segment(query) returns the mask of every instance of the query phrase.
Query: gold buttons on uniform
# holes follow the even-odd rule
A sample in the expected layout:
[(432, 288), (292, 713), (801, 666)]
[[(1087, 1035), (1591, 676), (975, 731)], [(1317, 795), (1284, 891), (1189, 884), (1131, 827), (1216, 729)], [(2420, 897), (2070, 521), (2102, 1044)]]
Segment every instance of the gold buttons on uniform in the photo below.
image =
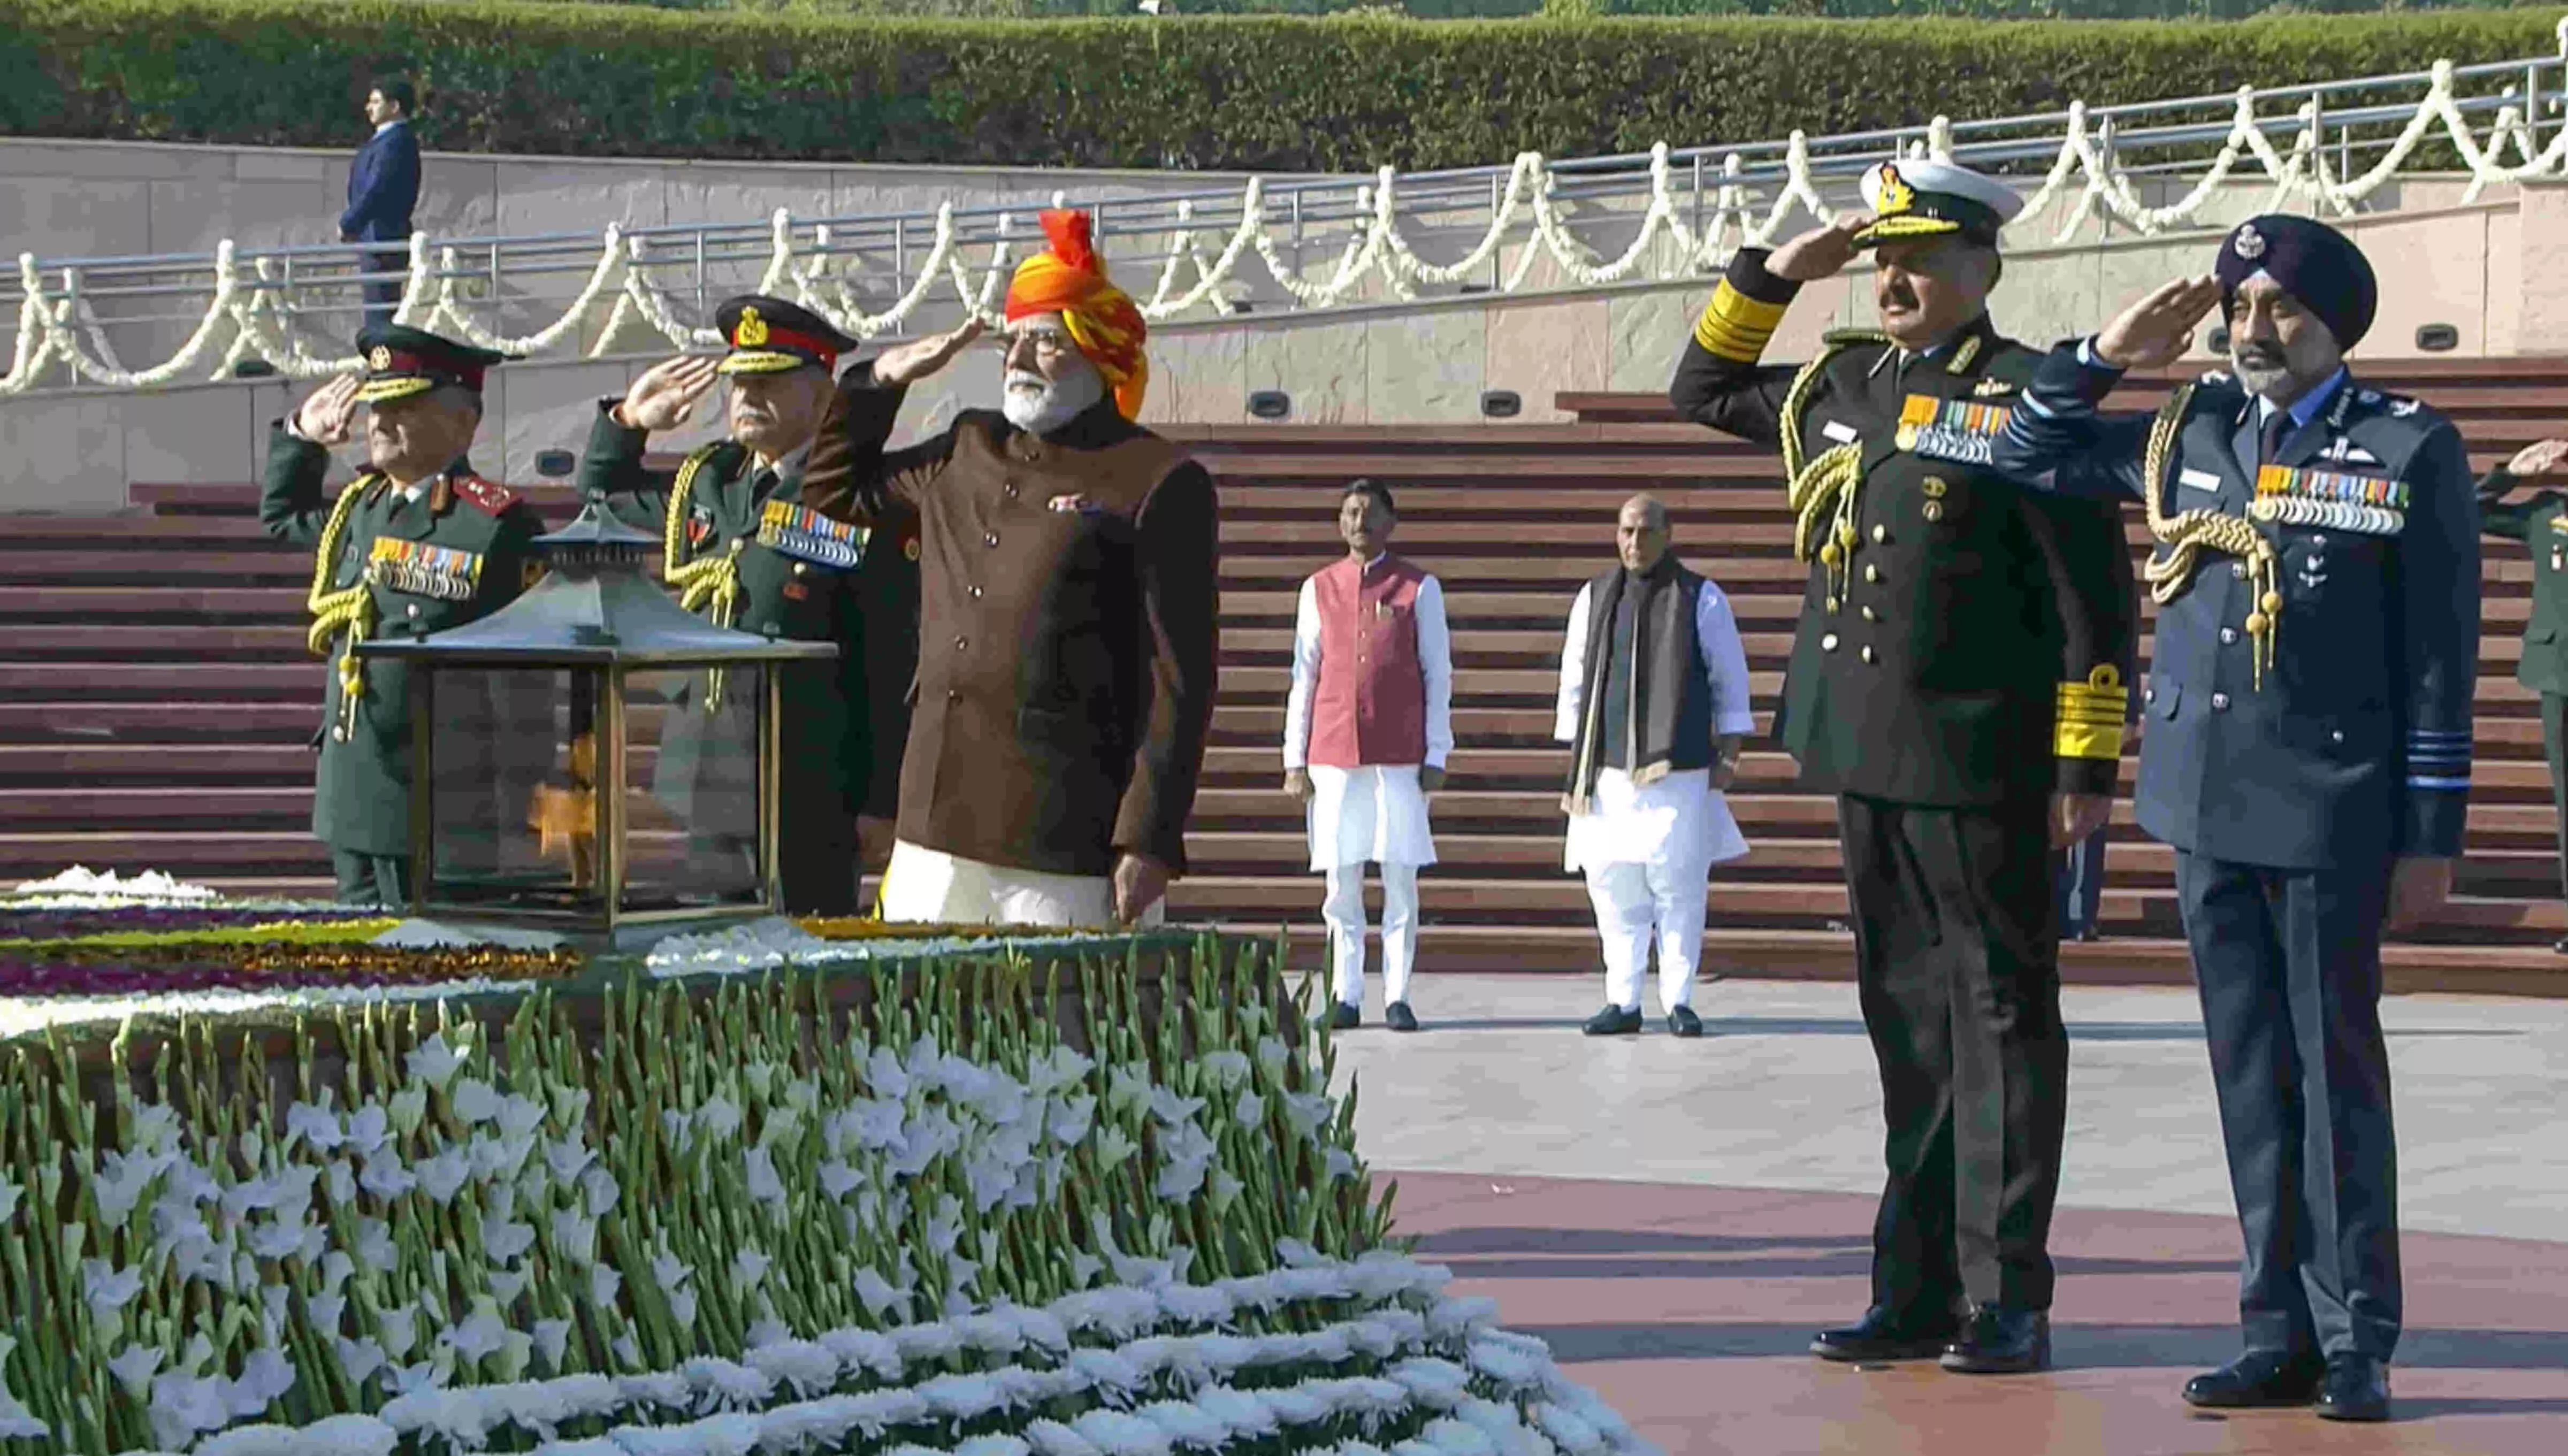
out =
[(1875, 662), (1875, 651), (1870, 645), (1864, 645), (1859, 652), (1862, 661), (1868, 664)]
[(1824, 651), (1834, 652), (1839, 644), (1839, 639), (1834, 633), (1823, 636), (1821, 645)]
[(1861, 609), (1861, 617), (1868, 622), (1872, 622), (1878, 620), (1874, 609), (1867, 605)]
[(1877, 544), (1885, 542), (1887, 538), (1887, 529), (1885, 524), (1875, 523), (1872, 532), (1872, 540)]
[(1824, 606), (1827, 612), (1833, 614), (1840, 610), (1840, 600), (1836, 597), (1831, 595), (1825, 598)]
[(985, 545), (994, 548), (999, 545), (999, 536), (995, 533), (985, 533)]
[(1864, 579), (1869, 583), (1879, 583), (1880, 577), (1877, 565), (1868, 562), (1864, 569)]
[(799, 561), (794, 564), (793, 574), (799, 576), (806, 574), (808, 569), (807, 563)]
[(1943, 506), (1939, 500), (1929, 499), (1923, 504), (1922, 513), (1925, 519), (1931, 523), (1940, 521), (1943, 516)]

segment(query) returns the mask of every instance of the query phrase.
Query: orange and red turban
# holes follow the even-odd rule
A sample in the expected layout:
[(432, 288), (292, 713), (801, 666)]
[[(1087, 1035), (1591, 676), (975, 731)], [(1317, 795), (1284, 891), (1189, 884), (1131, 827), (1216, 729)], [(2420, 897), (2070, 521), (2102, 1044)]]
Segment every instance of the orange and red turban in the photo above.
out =
[(1132, 298), (1109, 281), (1093, 247), (1090, 215), (1082, 210), (1050, 209), (1039, 215), (1051, 248), (1021, 262), (1012, 279), (1004, 312), (1007, 321), (1056, 312), (1081, 353), (1095, 366), (1114, 395), (1119, 411), (1127, 419), (1137, 418), (1147, 386), (1146, 323)]

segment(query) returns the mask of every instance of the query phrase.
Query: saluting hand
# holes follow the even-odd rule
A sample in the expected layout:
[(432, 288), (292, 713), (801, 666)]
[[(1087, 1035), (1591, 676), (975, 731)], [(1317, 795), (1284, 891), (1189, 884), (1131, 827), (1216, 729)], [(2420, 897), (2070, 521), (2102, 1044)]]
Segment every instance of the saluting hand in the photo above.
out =
[(2104, 363), (2118, 369), (2163, 367), (2179, 360), (2191, 345), (2193, 328), (2221, 301), (2221, 289), (2216, 277), (2199, 276), (2167, 282), (2124, 310), (2095, 337), (2094, 353)]
[(303, 401), (295, 416), (295, 434), (326, 448), (335, 448), (347, 442), (353, 437), (357, 395), (363, 379), (356, 375), (342, 375), (317, 390)]
[(1843, 269), (1859, 252), (1853, 236), (1874, 219), (1864, 211), (1841, 215), (1834, 224), (1802, 233), (1773, 252), (1766, 261), (1766, 271), (1776, 277), (1804, 283), (1828, 278)]
[(954, 330), (920, 339), (885, 351), (874, 359), (872, 367), (875, 382), (886, 387), (905, 385), (938, 373), (984, 332), (984, 325), (976, 316)]
[(655, 434), (683, 427), (718, 380), (718, 361), (712, 357), (682, 356), (658, 364), (636, 379), (614, 413), (618, 422), (628, 428)]
[(2526, 478), (2539, 476), (2568, 467), (2568, 438), (2539, 441), (2525, 447), (2513, 456), (2506, 467), (2510, 474)]

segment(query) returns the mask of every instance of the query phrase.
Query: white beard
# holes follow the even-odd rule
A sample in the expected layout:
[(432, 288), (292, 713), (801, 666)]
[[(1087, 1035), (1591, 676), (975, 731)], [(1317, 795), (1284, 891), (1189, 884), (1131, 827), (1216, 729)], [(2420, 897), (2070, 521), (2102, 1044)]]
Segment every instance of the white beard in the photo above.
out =
[(1106, 394), (1103, 378), (1092, 368), (1081, 368), (1056, 381), (1025, 371), (1012, 371), (1006, 376), (1002, 400), (1002, 413), (1016, 428), (1039, 437), (1056, 432), (1100, 402)]

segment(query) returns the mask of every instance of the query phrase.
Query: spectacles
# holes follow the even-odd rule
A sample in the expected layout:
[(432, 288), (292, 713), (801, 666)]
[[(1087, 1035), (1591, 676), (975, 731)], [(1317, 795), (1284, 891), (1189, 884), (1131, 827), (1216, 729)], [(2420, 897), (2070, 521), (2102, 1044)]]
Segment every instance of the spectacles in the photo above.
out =
[(1003, 347), (1006, 353), (1012, 355), (1021, 347), (1031, 345), (1038, 358), (1049, 360), (1059, 358), (1076, 347), (1070, 337), (1058, 330), (1036, 329), (1005, 336)]

